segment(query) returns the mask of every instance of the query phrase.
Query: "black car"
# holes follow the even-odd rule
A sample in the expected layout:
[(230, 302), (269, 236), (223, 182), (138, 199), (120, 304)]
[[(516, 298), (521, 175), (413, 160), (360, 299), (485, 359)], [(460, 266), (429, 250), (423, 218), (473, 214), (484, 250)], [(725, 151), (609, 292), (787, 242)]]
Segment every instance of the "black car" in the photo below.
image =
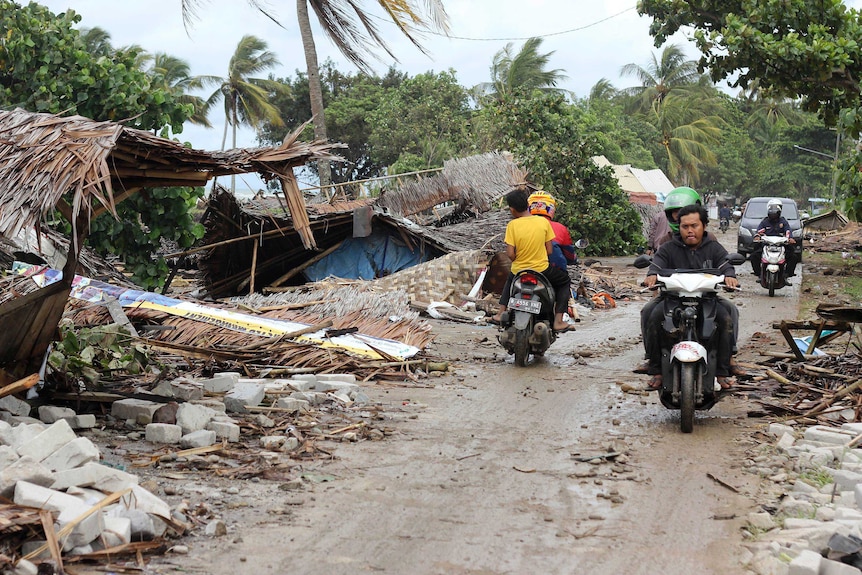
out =
[(750, 199), (746, 205), (739, 223), (737, 251), (746, 255), (751, 253), (753, 237), (763, 219), (767, 217), (767, 205), (770, 200), (777, 199), (782, 202), (782, 215), (788, 222), (792, 231), (792, 236), (797, 243), (791, 246), (795, 253), (799, 254), (801, 259), (803, 231), (803, 227), (799, 212), (795, 201), (788, 198), (756, 197)]

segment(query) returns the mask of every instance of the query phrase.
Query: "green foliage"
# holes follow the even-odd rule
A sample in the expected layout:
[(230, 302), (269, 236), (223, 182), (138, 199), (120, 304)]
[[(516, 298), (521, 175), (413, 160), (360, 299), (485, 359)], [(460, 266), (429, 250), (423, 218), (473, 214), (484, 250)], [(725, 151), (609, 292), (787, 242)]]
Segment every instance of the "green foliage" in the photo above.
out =
[(117, 206), (119, 221), (106, 213), (93, 221), (87, 242), (99, 252), (121, 256), (132, 275), (132, 280), (145, 289), (152, 290), (163, 285), (169, 270), (164, 258), (154, 256), (163, 240), (175, 242), (182, 248), (187, 248), (204, 235), (204, 227), (193, 220), (192, 209), (204, 193), (204, 188), (175, 187), (146, 189), (131, 196)]
[(457, 83), (454, 71), (437, 73), (429, 72), (406, 79), (394, 89), (386, 91), (379, 105), (370, 115), (368, 122), (371, 127), (370, 141), (373, 159), (381, 164), (390, 165), (396, 162), (403, 152), (424, 158), (424, 168), (440, 167), (446, 159), (459, 155), (469, 148), (468, 128), (470, 117), (467, 91)]
[(115, 324), (93, 328), (84, 328), (77, 330), (70, 324), (60, 326), (61, 338), (49, 355), (48, 362), (49, 366), (62, 377), (73, 382), (83, 381), (89, 388), (97, 387), (104, 371), (111, 375), (121, 372), (134, 375), (144, 373), (151, 365), (148, 349), (142, 345), (136, 343), (127, 330)]
[(191, 106), (178, 103), (171, 92), (153, 86), (150, 76), (138, 69), (136, 59), (141, 50), (135, 47), (115, 51), (108, 56), (92, 54), (79, 32), (71, 27), (80, 21), (80, 16), (71, 10), (55, 16), (46, 8), (35, 3), (23, 7), (9, 0), (0, 0), (0, 103), (4, 107), (21, 107), (31, 111), (67, 115), (76, 114), (97, 120), (126, 121), (126, 125), (143, 129), (160, 129), (166, 125), (179, 134), (191, 110)]
[(633, 253), (636, 248), (645, 242), (641, 234), (641, 218), (618, 185), (610, 170), (597, 168), (591, 158), (596, 152), (595, 143), (582, 135), (576, 120), (577, 112), (561, 95), (535, 91), (531, 94), (518, 93), (504, 96), (497, 102), (482, 109), (477, 120), (487, 149), (508, 149), (529, 169), (531, 181), (541, 185), (558, 200), (558, 219), (572, 231), (574, 237), (589, 238), (588, 254), (620, 255)]

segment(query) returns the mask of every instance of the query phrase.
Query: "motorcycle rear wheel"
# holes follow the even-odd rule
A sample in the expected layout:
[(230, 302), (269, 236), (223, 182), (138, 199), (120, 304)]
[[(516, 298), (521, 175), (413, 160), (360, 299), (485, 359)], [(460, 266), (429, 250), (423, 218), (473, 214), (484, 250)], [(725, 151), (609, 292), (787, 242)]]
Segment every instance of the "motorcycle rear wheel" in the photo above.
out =
[(695, 380), (697, 373), (698, 365), (690, 363), (685, 363), (680, 365), (679, 381), (680, 383), (680, 428), (683, 433), (691, 433), (693, 430), (695, 406), (694, 407)]
[(527, 329), (519, 329), (515, 331), (514, 350), (514, 361), (516, 366), (520, 367), (524, 367), (526, 366), (529, 354), (529, 335)]

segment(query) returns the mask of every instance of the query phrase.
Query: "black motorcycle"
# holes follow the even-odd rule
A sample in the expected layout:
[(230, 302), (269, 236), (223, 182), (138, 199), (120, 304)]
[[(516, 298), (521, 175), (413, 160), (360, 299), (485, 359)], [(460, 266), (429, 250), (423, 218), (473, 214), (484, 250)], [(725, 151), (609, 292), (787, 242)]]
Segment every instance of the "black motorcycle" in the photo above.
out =
[(542, 356), (557, 337), (553, 329), (554, 320), (555, 294), (552, 285), (541, 273), (530, 270), (523, 270), (514, 276), (511, 286), (508, 308), (502, 315), (500, 323), (503, 331), (497, 338), (500, 343), (509, 354), (514, 354), (515, 365), (522, 367), (526, 366), (529, 355)]
[(719, 223), (719, 228), (722, 233), (725, 233), (729, 228), (729, 219), (727, 218), (720, 218)]

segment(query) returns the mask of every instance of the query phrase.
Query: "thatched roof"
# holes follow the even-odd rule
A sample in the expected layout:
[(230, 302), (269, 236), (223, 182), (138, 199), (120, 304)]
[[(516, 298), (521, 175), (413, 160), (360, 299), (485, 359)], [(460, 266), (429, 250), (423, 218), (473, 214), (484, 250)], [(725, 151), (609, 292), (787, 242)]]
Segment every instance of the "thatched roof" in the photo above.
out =
[(321, 142), (306, 143), (297, 141), (297, 132), (288, 137), (282, 145), (275, 147), (209, 152), (185, 147), (179, 143), (113, 122), (98, 122), (80, 116), (62, 117), (17, 110), (0, 112), (0, 234), (13, 237), (23, 228), (34, 224), (44, 215), (65, 202), (61, 201), (64, 194), (72, 192), (73, 204), (65, 215), (75, 224), (79, 214), (93, 214), (95, 199), (104, 208), (114, 213), (114, 204), (143, 187), (178, 186), (203, 186), (209, 179), (221, 175), (258, 172), (266, 179), (292, 176), (291, 168), (321, 157), (333, 158), (329, 152), (332, 146)]
[(527, 172), (517, 165), (510, 154), (496, 152), (445, 161), (443, 170), (433, 176), (405, 183), (398, 190), (388, 191), (376, 201), (376, 205), (387, 208), (390, 212), (404, 216), (416, 214), (445, 202), (452, 201), (473, 207), (481, 213), (490, 209), (493, 203), (515, 187), (526, 183)]

